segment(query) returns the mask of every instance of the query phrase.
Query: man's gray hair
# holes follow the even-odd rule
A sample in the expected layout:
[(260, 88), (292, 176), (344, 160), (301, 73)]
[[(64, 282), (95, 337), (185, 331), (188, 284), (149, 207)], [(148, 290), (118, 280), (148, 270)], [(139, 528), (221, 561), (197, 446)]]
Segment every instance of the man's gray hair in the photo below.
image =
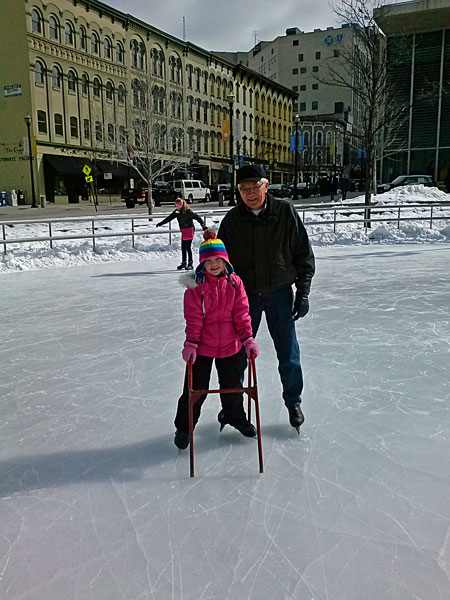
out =
[(268, 179), (264, 178), (261, 178), (259, 181), (259, 183), (265, 183), (263, 184), (269, 183)]

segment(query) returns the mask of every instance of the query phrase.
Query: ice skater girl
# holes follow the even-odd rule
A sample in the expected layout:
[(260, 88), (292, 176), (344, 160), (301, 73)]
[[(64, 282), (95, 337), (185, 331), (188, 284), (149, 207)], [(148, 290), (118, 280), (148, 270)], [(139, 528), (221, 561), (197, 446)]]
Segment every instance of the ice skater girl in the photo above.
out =
[[(200, 261), (194, 275), (186, 275), (181, 279), (187, 288), (184, 295), (184, 315), (186, 322), (186, 337), (182, 354), (184, 360), (192, 365), (193, 385), (194, 389), (208, 389), (213, 361), (215, 361), (220, 388), (240, 388), (243, 369), (241, 348), (244, 346), (247, 357), (258, 356), (259, 350), (252, 336), (252, 330), (247, 296), (241, 279), (235, 274), (222, 241), (217, 239), (214, 230), (207, 229), (204, 233), (204, 242), (200, 245), (199, 252)], [(255, 437), (256, 431), (253, 425), (248, 421), (243, 406), (243, 393), (228, 393), (221, 395), (222, 408), (218, 418), (221, 425), (230, 424), (246, 437)], [(174, 442), (179, 449), (186, 449), (189, 443), (188, 382), (185, 377), (183, 393), (179, 399), (175, 422), (176, 431)], [(193, 422), (194, 428), (198, 420), (206, 395), (200, 397), (193, 407)]]
[(182, 240), (181, 244), (182, 256), (182, 263), (176, 268), (180, 270), (184, 269), (189, 270), (193, 269), (192, 246), (192, 242), (194, 235), (194, 220), (198, 221), (204, 230), (206, 229), (205, 224), (201, 217), (192, 211), (187, 203), (181, 198), (177, 198), (175, 201), (175, 209), (171, 214), (156, 225), (157, 228), (171, 221), (176, 218), (180, 228)]

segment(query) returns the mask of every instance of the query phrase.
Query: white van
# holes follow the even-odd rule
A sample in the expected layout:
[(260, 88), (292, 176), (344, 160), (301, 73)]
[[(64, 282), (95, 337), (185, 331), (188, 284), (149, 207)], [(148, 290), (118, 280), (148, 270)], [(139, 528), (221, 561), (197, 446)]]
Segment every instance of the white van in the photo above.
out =
[(186, 200), (189, 204), (195, 201), (199, 201), (210, 202), (210, 191), (201, 180), (177, 180), (170, 183), (173, 189), (179, 196)]

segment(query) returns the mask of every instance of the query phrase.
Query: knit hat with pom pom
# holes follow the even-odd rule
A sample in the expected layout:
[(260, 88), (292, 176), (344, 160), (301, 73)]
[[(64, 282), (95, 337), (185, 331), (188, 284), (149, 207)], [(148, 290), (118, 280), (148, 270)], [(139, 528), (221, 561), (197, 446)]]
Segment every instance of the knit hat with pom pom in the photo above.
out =
[(228, 274), (234, 273), (234, 269), (229, 261), (228, 254), (222, 241), (216, 238), (216, 232), (211, 229), (206, 229), (203, 234), (204, 240), (199, 248), (199, 264), (196, 270), (196, 274), (198, 275), (202, 273), (206, 260), (213, 258), (220, 258), (226, 263)]

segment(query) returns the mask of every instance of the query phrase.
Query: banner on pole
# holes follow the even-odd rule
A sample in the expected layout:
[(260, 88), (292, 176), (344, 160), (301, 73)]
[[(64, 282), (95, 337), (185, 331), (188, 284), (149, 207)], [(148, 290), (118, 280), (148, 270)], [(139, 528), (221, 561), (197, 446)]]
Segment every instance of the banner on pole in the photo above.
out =
[(222, 120), (222, 137), (224, 141), (229, 141), (230, 139), (230, 121), (231, 120), (227, 119), (226, 120)]

